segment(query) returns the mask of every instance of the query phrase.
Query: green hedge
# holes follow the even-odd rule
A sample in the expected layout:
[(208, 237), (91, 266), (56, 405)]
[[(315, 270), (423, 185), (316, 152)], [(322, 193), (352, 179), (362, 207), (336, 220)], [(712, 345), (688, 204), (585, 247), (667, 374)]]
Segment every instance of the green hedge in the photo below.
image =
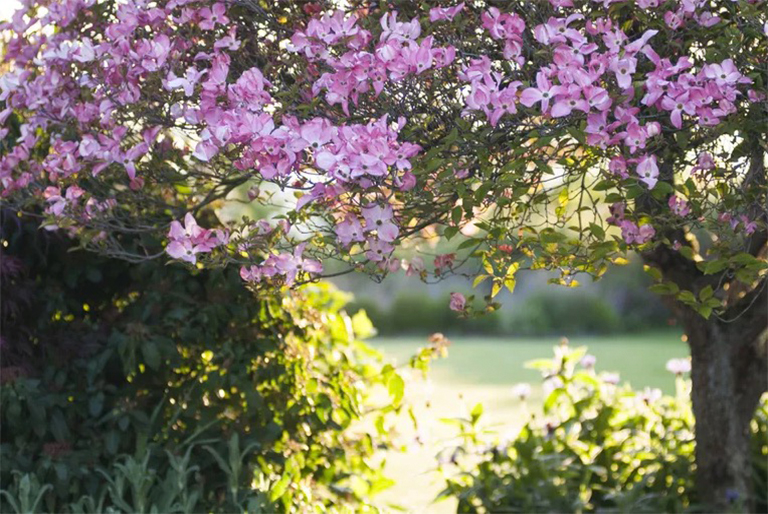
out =
[(549, 289), (536, 293), (527, 299), (511, 312), (507, 320), (508, 333), (516, 335), (536, 336), (551, 335), (599, 334), (615, 333), (627, 329), (616, 309), (603, 299), (593, 294), (574, 294), (573, 290)]
[(389, 308), (383, 308), (375, 300), (364, 298), (357, 299), (349, 305), (350, 312), (356, 312), (361, 309), (365, 311), (380, 335), (427, 335), (438, 332), (492, 335), (500, 335), (504, 333), (501, 313), (497, 312), (468, 319), (460, 318), (458, 314), (450, 309), (448, 296), (434, 298), (424, 294), (405, 293), (398, 294)]
[(365, 295), (363, 286), (350, 307), (350, 313), (362, 308), (368, 313), (381, 335), (425, 335), (436, 332), (493, 336), (572, 336), (582, 334), (606, 334), (666, 329), (672, 320), (671, 313), (648, 287), (652, 282), (645, 273), (639, 259), (633, 258), (628, 265), (611, 268), (592, 288), (565, 288), (545, 285), (531, 292), (517, 292), (514, 301), (505, 300), (500, 311), (472, 318), (461, 318), (449, 308), (449, 297), (447, 293), (436, 296), (407, 290), (408, 283), (403, 283), (401, 292), (389, 303), (382, 305), (381, 301)]
[[(387, 417), (402, 396), (402, 379), (358, 338), (370, 332), (370, 323), (360, 316), (350, 318), (342, 309), (347, 298), (326, 284), (309, 286), (294, 295), (256, 298), (244, 288), (236, 270), (198, 271), (151, 262), (130, 264), (70, 250), (67, 240), (35, 229), (35, 225), (5, 215), (2, 234), (2, 363), (0, 393), (0, 484), (1, 512), (253, 512), (346, 510), (351, 512), (368, 511), (370, 496), (390, 483), (371, 462), (376, 447), (387, 447)], [(379, 385), (389, 388), (391, 399), (380, 405), (373, 404), (368, 392)], [(371, 434), (352, 428), (364, 419), (370, 419)]]

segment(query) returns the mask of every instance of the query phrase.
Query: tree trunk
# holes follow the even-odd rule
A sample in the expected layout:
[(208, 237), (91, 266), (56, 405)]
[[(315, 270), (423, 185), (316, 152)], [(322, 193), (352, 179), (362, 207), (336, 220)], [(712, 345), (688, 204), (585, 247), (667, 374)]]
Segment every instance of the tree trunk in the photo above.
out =
[(693, 312), (685, 313), (682, 320), (690, 345), (692, 361), (692, 400), (695, 419), (696, 451), (696, 487), (700, 503), (710, 512), (752, 511), (754, 504), (752, 498), (752, 467), (750, 451), (750, 423), (762, 394), (766, 389), (768, 378), (766, 366), (764, 320), (766, 315), (765, 311), (758, 313), (763, 319), (752, 315), (728, 324), (715, 319), (706, 320)]

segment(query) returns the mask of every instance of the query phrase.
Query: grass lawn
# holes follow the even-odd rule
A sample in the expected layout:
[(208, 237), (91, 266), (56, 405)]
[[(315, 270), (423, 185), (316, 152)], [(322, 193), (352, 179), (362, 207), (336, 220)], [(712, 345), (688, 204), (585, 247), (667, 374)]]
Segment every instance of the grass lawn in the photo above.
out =
[[(443, 448), (452, 444), (453, 429), (441, 422), (441, 418), (466, 417), (476, 402), (484, 403), (485, 411), (481, 423), (502, 435), (514, 434), (526, 421), (532, 409), (541, 402), (540, 376), (538, 372), (524, 368), (524, 363), (530, 360), (551, 357), (553, 346), (559, 344), (559, 338), (521, 339), (451, 337), (448, 358), (433, 362), (429, 378), (425, 381), (414, 373), (406, 388), (406, 398), (412, 404), (420, 422), (419, 434), (415, 433), (407, 417), (403, 416), (402, 427), (398, 426), (402, 442), (408, 446), (408, 451), (402, 454), (392, 453), (387, 459), (387, 472), (398, 484), (379, 496), (382, 506), (392, 503), (400, 505), (410, 512), (439, 513), (455, 512), (455, 503), (448, 501), (431, 504), (443, 485), (435, 471), (435, 455)], [(687, 348), (678, 331), (655, 333), (593, 337), (575, 337), (569, 341), (572, 346), (586, 345), (591, 353), (597, 357), (596, 370), (616, 372), (635, 388), (656, 387), (667, 393), (674, 393), (674, 376), (665, 370), (667, 359), (688, 356)], [(427, 344), (427, 337), (375, 338), (370, 343), (383, 353), (386, 359), (403, 364), (422, 346)], [(527, 406), (512, 396), (510, 389), (517, 382), (529, 382), (535, 387)], [(421, 444), (416, 443), (417, 434)]]
[[(509, 385), (524, 381), (534, 383), (541, 379), (537, 371), (525, 369), (523, 364), (529, 360), (552, 357), (552, 346), (559, 344), (559, 338), (512, 339), (472, 337), (452, 337), (448, 358), (434, 362), (432, 378), (436, 383), (458, 383), (470, 385)], [(568, 340), (571, 346), (587, 346), (590, 353), (597, 357), (596, 368), (600, 371), (619, 372), (623, 381), (627, 381), (636, 388), (657, 387), (668, 393), (674, 390), (674, 377), (664, 368), (668, 359), (687, 356), (687, 345), (681, 341), (679, 331), (609, 336), (579, 336)], [(404, 337), (400, 338), (376, 338), (371, 341), (373, 346), (395, 361), (404, 363), (415, 353), (418, 348), (427, 344), (427, 337)]]

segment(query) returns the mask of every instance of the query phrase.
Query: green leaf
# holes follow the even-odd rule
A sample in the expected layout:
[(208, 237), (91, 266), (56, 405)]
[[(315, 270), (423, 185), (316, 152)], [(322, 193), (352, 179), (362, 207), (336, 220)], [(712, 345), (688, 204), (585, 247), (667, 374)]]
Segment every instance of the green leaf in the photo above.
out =
[(510, 293), (513, 293), (516, 285), (516, 280), (515, 276), (520, 266), (520, 262), (513, 262), (508, 268), (504, 280), (504, 286), (508, 289)]
[(699, 266), (702, 270), (705, 275), (710, 275), (718, 273), (722, 271), (728, 267), (728, 261), (724, 259), (717, 259), (712, 261), (708, 261), (704, 263), (700, 263)]
[(490, 190), (494, 187), (495, 183), (492, 181), (487, 181), (482, 184), (475, 192), (474, 196), (475, 200), (478, 204), (482, 202), (485, 198)]
[(376, 331), (372, 323), (364, 309), (360, 309), (351, 319), (352, 323), (353, 331), (356, 337), (360, 339), (365, 339), (375, 335)]
[(269, 494), (269, 498), (271, 502), (275, 502), (284, 495), (287, 489), (290, 484), (292, 479), (292, 475), (285, 473), (280, 479), (270, 490)]
[(677, 296), (677, 299), (687, 304), (692, 305), (696, 305), (697, 303), (696, 298), (692, 292), (687, 290), (680, 291)]
[(596, 184), (595, 185), (592, 189), (595, 191), (605, 191), (610, 189), (613, 187), (613, 183), (610, 181), (606, 180), (602, 180)]
[(474, 425), (479, 420), (482, 415), (484, 410), (483, 407), (482, 403), (477, 403), (472, 410), (470, 414), (472, 423)]
[(598, 225), (594, 223), (590, 223), (589, 227), (591, 232), (598, 238), (602, 240), (603, 239), (605, 238), (605, 232), (603, 228)]
[(540, 234), (540, 238), (542, 243), (546, 244), (557, 243), (565, 240), (567, 236), (565, 234), (555, 231), (551, 229), (544, 229)]
[(708, 285), (699, 292), (699, 298), (702, 302), (707, 300), (713, 296), (714, 292), (712, 287)]
[(689, 246), (682, 246), (679, 251), (679, 253), (689, 260), (694, 260), (695, 256), (693, 249)]
[(658, 281), (662, 281), (662, 274), (660, 270), (654, 266), (644, 265), (644, 271), (654, 279)]
[(481, 283), (490, 277), (488, 276), (490, 275), (479, 275), (474, 279), (472, 287), (475, 288)]
[(156, 344), (152, 341), (145, 341), (141, 347), (142, 354), (146, 363), (152, 370), (156, 370), (160, 368), (161, 357)]
[(388, 390), (393, 399), (393, 403), (396, 405), (400, 404), (404, 396), (404, 391), (405, 385), (404, 381), (400, 375), (395, 372), (392, 372), (387, 384)]
[(103, 407), (104, 400), (104, 396), (103, 392), (98, 392), (97, 394), (90, 396), (88, 404), (89, 412), (91, 416), (96, 417), (100, 415), (102, 411)]
[(494, 280), (494, 281), (492, 285), (491, 298), (495, 298), (502, 289), (503, 286), (501, 281), (499, 280)]
[(526, 362), (524, 365), (527, 369), (543, 370), (550, 370), (555, 368), (555, 363), (550, 359), (537, 359)]
[(451, 214), (451, 218), (454, 225), (459, 225), (462, 219), (463, 211), (462, 207), (461, 206), (458, 206), (454, 207)]
[(51, 418), (50, 430), (56, 440), (60, 442), (63, 442), (69, 439), (70, 433), (64, 415), (60, 410), (55, 409)]
[(655, 284), (649, 287), (650, 291), (656, 294), (665, 295), (678, 294), (679, 288), (676, 283), (670, 282), (661, 283)]

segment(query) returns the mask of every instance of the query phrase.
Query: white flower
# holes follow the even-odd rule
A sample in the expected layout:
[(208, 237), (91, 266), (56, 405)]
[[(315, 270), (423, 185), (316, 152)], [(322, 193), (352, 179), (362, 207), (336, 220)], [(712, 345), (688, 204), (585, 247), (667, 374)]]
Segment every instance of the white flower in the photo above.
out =
[(605, 383), (614, 385), (618, 384), (620, 379), (620, 375), (617, 373), (608, 372), (603, 374), (602, 378)]
[(661, 399), (662, 393), (660, 389), (656, 388), (652, 388), (646, 387), (639, 395), (640, 399), (647, 404), (651, 404), (656, 402)]
[(530, 384), (526, 383), (519, 383), (512, 387), (512, 391), (513, 395), (520, 398), (520, 400), (525, 400), (531, 393), (531, 388)]
[(677, 359), (670, 359), (666, 364), (666, 369), (670, 372), (676, 375), (682, 375), (683, 373), (687, 373), (691, 371), (691, 364), (689, 359), (685, 358), (679, 358)]
[(586, 354), (580, 361), (580, 365), (586, 369), (590, 369), (594, 368), (596, 362), (596, 358), (595, 356), (590, 354)]
[(547, 379), (542, 384), (545, 396), (550, 394), (555, 390), (563, 387), (564, 385), (563, 381), (559, 377), (555, 376)]

